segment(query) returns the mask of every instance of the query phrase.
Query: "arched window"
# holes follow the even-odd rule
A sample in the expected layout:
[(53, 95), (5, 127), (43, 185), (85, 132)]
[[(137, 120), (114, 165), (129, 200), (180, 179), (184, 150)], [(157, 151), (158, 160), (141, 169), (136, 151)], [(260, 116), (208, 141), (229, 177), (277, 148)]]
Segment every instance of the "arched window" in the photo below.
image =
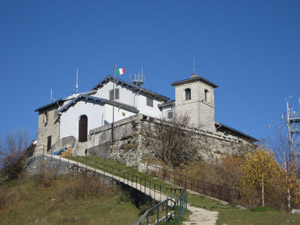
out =
[(204, 94), (204, 98), (205, 102), (208, 102), (209, 100), (209, 91), (206, 89), (205, 88)]
[(185, 100), (190, 100), (191, 98), (191, 90), (192, 89), (188, 88), (186, 89), (185, 90)]
[(78, 135), (78, 141), (81, 142), (85, 142), (87, 141), (88, 125), (88, 119), (86, 115), (82, 115), (82, 117), (81, 115), (79, 120)]

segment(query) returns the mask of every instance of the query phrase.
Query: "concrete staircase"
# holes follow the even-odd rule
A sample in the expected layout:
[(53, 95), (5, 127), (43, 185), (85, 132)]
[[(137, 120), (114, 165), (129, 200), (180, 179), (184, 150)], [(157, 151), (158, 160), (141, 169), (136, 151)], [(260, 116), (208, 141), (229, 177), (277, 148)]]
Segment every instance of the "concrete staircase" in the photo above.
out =
[(86, 151), (88, 147), (88, 142), (77, 142), (77, 144), (74, 152), (75, 154), (80, 156), (84, 156), (86, 155)]

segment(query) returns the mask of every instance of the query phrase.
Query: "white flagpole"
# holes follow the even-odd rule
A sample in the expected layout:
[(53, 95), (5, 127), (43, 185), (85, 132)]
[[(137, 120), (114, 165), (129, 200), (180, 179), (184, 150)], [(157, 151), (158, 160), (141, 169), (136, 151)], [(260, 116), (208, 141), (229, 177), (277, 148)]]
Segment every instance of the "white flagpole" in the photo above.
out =
[(112, 120), (112, 142), (114, 142), (114, 116), (115, 100), (115, 86), (116, 78), (115, 80), (116, 74), (116, 61), (114, 61), (114, 71), (113, 75), (114, 74), (113, 89), (113, 105)]

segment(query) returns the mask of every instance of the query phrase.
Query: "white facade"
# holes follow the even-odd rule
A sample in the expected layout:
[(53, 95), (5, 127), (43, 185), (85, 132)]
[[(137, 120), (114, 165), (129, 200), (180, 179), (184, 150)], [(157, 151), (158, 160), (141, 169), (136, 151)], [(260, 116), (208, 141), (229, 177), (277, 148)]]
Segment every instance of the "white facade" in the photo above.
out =
[[(113, 106), (103, 103), (90, 101), (86, 101), (83, 99), (77, 102), (61, 113), (60, 120), (60, 139), (66, 137), (73, 136), (78, 140), (79, 121), (80, 117), (84, 115), (87, 116), (88, 122), (88, 134), (90, 130), (91, 130), (104, 125), (112, 122), (112, 116)], [(117, 121), (131, 116), (135, 114), (126, 110), (115, 107), (115, 121)]]
[[(124, 86), (121, 84), (116, 84), (114, 89), (119, 89), (119, 97), (116, 101), (133, 107), (137, 109), (140, 113), (154, 117), (161, 118), (162, 114), (161, 110), (159, 109), (158, 105), (162, 103), (162, 102), (157, 100), (152, 97), (142, 94), (138, 91), (133, 91), (130, 87)], [(113, 83), (114, 82), (110, 81), (108, 83), (104, 84), (101, 88), (97, 89), (97, 91), (93, 96), (100, 98), (109, 99), (110, 91), (113, 90)], [(153, 99), (153, 106), (148, 106), (147, 103), (147, 98), (149, 98)]]

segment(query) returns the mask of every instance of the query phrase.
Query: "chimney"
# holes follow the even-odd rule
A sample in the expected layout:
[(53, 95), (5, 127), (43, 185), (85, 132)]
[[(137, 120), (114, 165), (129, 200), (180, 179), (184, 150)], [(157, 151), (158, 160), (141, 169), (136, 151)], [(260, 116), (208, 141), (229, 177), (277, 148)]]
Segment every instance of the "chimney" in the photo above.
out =
[(197, 76), (197, 74), (196, 73), (192, 73), (191, 76), (191, 78), (196, 78)]

